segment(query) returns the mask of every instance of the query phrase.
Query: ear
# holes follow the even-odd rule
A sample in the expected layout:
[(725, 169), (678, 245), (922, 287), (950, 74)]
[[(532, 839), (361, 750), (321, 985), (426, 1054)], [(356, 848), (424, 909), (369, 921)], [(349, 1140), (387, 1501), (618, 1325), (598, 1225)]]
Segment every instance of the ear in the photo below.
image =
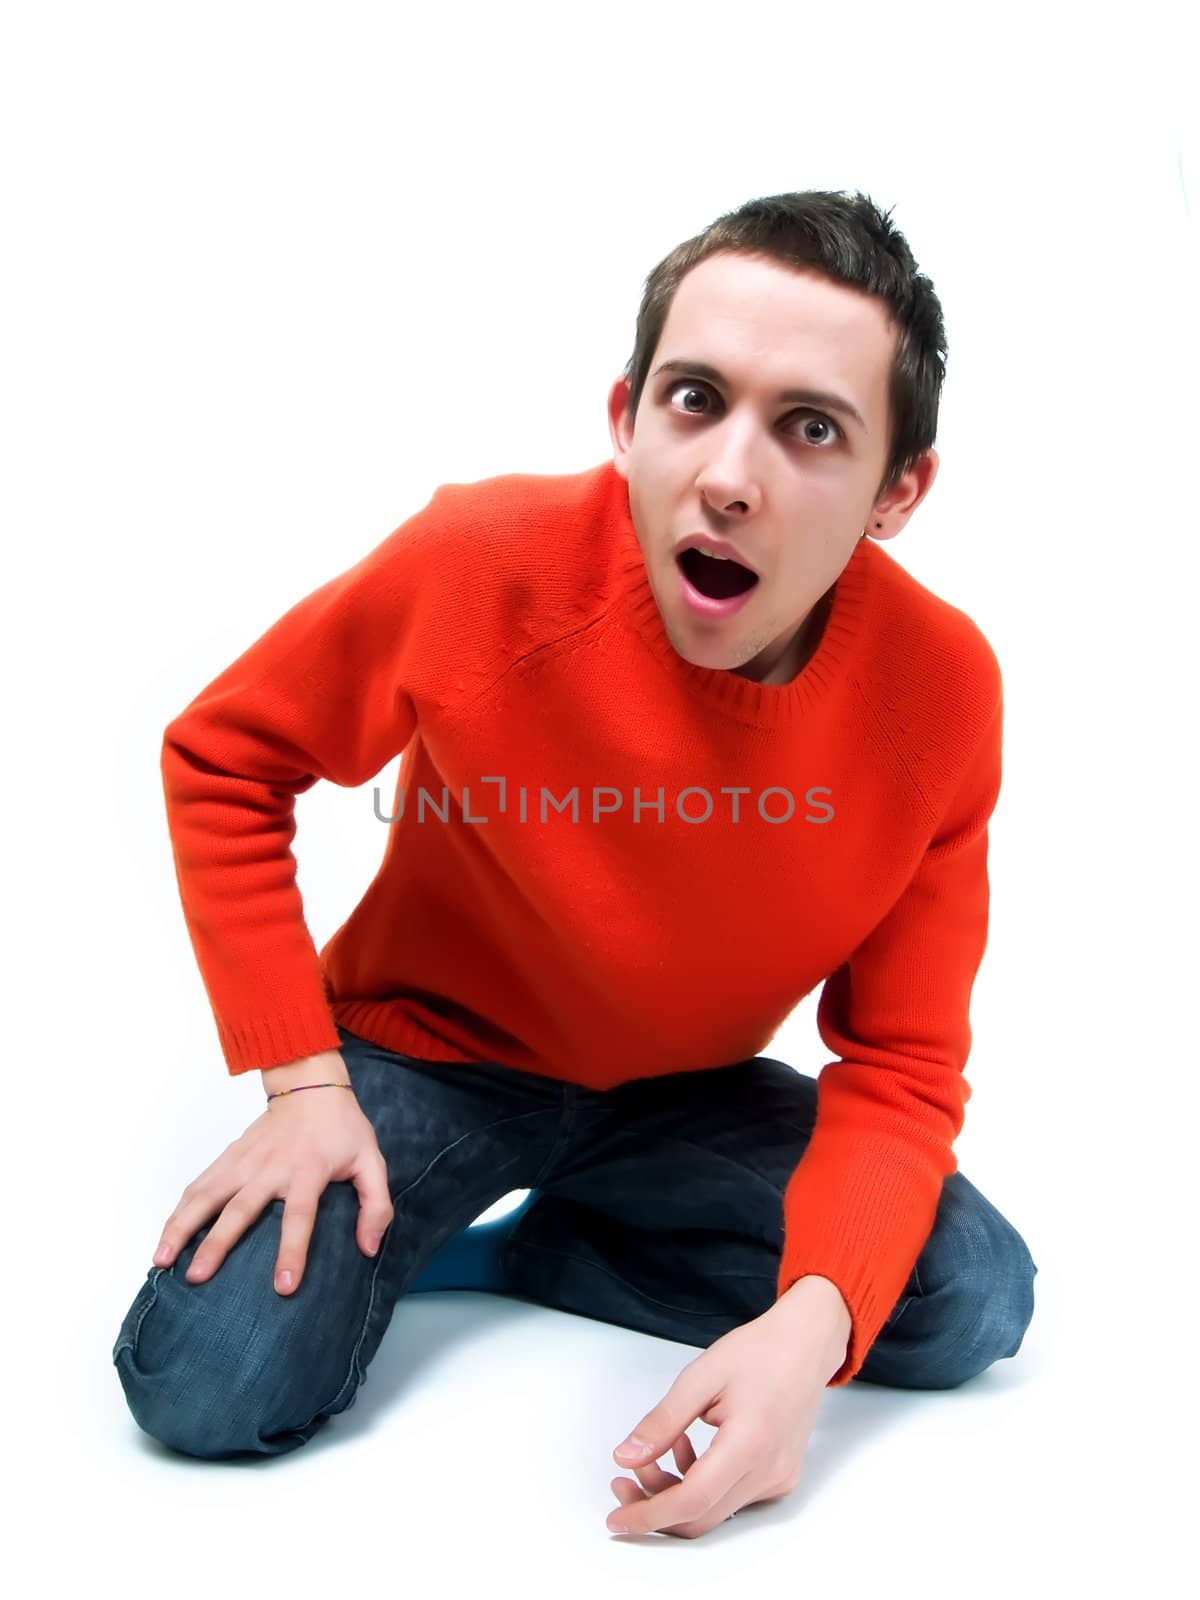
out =
[(628, 479), (629, 457), (632, 447), (634, 428), (627, 409), (631, 388), (629, 382), (623, 375), (613, 382), (608, 399), (608, 419), (610, 435), (613, 445), (615, 468), (623, 478)]
[[(940, 461), (936, 450), (931, 447), (921, 454), (909, 470), (885, 497), (876, 503), (867, 520), (865, 530), (869, 536), (881, 541), (895, 537), (904, 527), (931, 488), (938, 472)], [(883, 528), (875, 528), (876, 520), (883, 523)]]

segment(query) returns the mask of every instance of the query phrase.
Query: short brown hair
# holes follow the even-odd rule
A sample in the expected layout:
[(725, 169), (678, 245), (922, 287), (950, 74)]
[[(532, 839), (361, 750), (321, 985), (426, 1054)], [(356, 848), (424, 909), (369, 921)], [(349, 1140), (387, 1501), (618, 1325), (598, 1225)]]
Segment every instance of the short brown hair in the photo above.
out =
[(794, 269), (811, 271), (879, 297), (888, 305), (891, 321), (899, 329), (889, 380), (890, 441), (888, 458), (876, 498), (891, 488), (934, 441), (947, 351), (941, 306), (930, 279), (920, 273), (904, 236), (866, 195), (810, 190), (752, 199), (735, 210), (722, 215), (700, 233), (675, 247), (647, 276), (638, 314), (634, 350), (623, 374), (631, 386), (627, 410), (632, 425), (675, 291), (690, 268), (721, 250), (769, 258)]

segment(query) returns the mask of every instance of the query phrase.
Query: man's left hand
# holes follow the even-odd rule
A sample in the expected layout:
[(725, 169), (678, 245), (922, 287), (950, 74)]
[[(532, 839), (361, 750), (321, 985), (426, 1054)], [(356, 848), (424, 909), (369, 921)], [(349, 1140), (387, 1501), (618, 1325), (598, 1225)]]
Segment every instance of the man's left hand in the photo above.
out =
[[(625, 1454), (627, 1442), (614, 1451), (614, 1461), (635, 1471), (639, 1483), (621, 1476), (610, 1484), (622, 1506), (607, 1518), (608, 1531), (635, 1533), (661, 1532), (692, 1539), (718, 1525), (744, 1506), (785, 1497), (798, 1483), (809, 1437), (824, 1388), (845, 1357), (831, 1354), (830, 1322), (817, 1294), (808, 1306), (802, 1293), (795, 1292), (762, 1315), (716, 1340), (682, 1370), (661, 1402), (643, 1417), (629, 1436), (646, 1442), (644, 1452)], [(698, 1418), (719, 1431), (699, 1459), (685, 1429)], [(659, 1467), (656, 1462), (670, 1449), (682, 1478)], [(798, 1317), (798, 1307), (812, 1314)]]

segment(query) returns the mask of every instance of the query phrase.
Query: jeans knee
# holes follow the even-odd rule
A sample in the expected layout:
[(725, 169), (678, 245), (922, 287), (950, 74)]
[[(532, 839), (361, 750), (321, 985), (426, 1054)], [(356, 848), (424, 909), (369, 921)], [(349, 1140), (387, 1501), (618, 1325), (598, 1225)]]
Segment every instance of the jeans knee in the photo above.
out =
[[(202, 1459), (220, 1460), (251, 1455), (280, 1455), (302, 1446), (328, 1419), (337, 1406), (311, 1416), (303, 1424), (286, 1426), (285, 1415), (297, 1416), (298, 1408), (266, 1407), (260, 1397), (204, 1388), (198, 1383), (181, 1384), (172, 1373), (148, 1373), (138, 1368), (132, 1351), (126, 1346), (113, 1358), (131, 1416), (143, 1432), (174, 1452)], [(352, 1404), (355, 1397), (352, 1391), (344, 1405)]]
[(1026, 1247), (1022, 1245), (1024, 1259), (1020, 1269), (1010, 1273), (1003, 1302), (1006, 1310), (1005, 1333), (1009, 1342), (1006, 1348), (1001, 1351), (1002, 1356), (1013, 1356), (1019, 1350), (1032, 1319), (1035, 1305), (1034, 1282), (1038, 1269)]
[(195, 1286), (186, 1287), (173, 1277), (170, 1269), (154, 1269), (127, 1312), (111, 1355), (132, 1417), (142, 1431), (175, 1452), (203, 1459), (287, 1453), (305, 1443), (332, 1414), (354, 1402), (354, 1386), (349, 1378), (323, 1410), (308, 1407), (272, 1352), (279, 1347), (263, 1337), (248, 1337), (216, 1317), (200, 1315)]
[(1010, 1255), (1004, 1270), (996, 1273), (983, 1292), (977, 1293), (970, 1306), (966, 1306), (957, 1327), (950, 1333), (939, 1367), (943, 1378), (935, 1387), (958, 1387), (984, 1372), (999, 1360), (1011, 1358), (1018, 1353), (1032, 1319), (1034, 1304), (1033, 1281), (1038, 1269), (1023, 1244)]

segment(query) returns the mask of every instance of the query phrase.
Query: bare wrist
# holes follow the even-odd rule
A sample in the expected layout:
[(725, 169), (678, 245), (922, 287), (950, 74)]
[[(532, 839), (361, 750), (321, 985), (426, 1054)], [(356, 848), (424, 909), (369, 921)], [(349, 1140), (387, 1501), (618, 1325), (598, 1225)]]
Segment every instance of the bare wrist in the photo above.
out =
[(819, 1339), (833, 1362), (832, 1371), (836, 1371), (844, 1362), (852, 1331), (852, 1320), (848, 1306), (841, 1292), (831, 1280), (818, 1275), (808, 1275), (799, 1279), (770, 1308), (777, 1318), (795, 1316)]

